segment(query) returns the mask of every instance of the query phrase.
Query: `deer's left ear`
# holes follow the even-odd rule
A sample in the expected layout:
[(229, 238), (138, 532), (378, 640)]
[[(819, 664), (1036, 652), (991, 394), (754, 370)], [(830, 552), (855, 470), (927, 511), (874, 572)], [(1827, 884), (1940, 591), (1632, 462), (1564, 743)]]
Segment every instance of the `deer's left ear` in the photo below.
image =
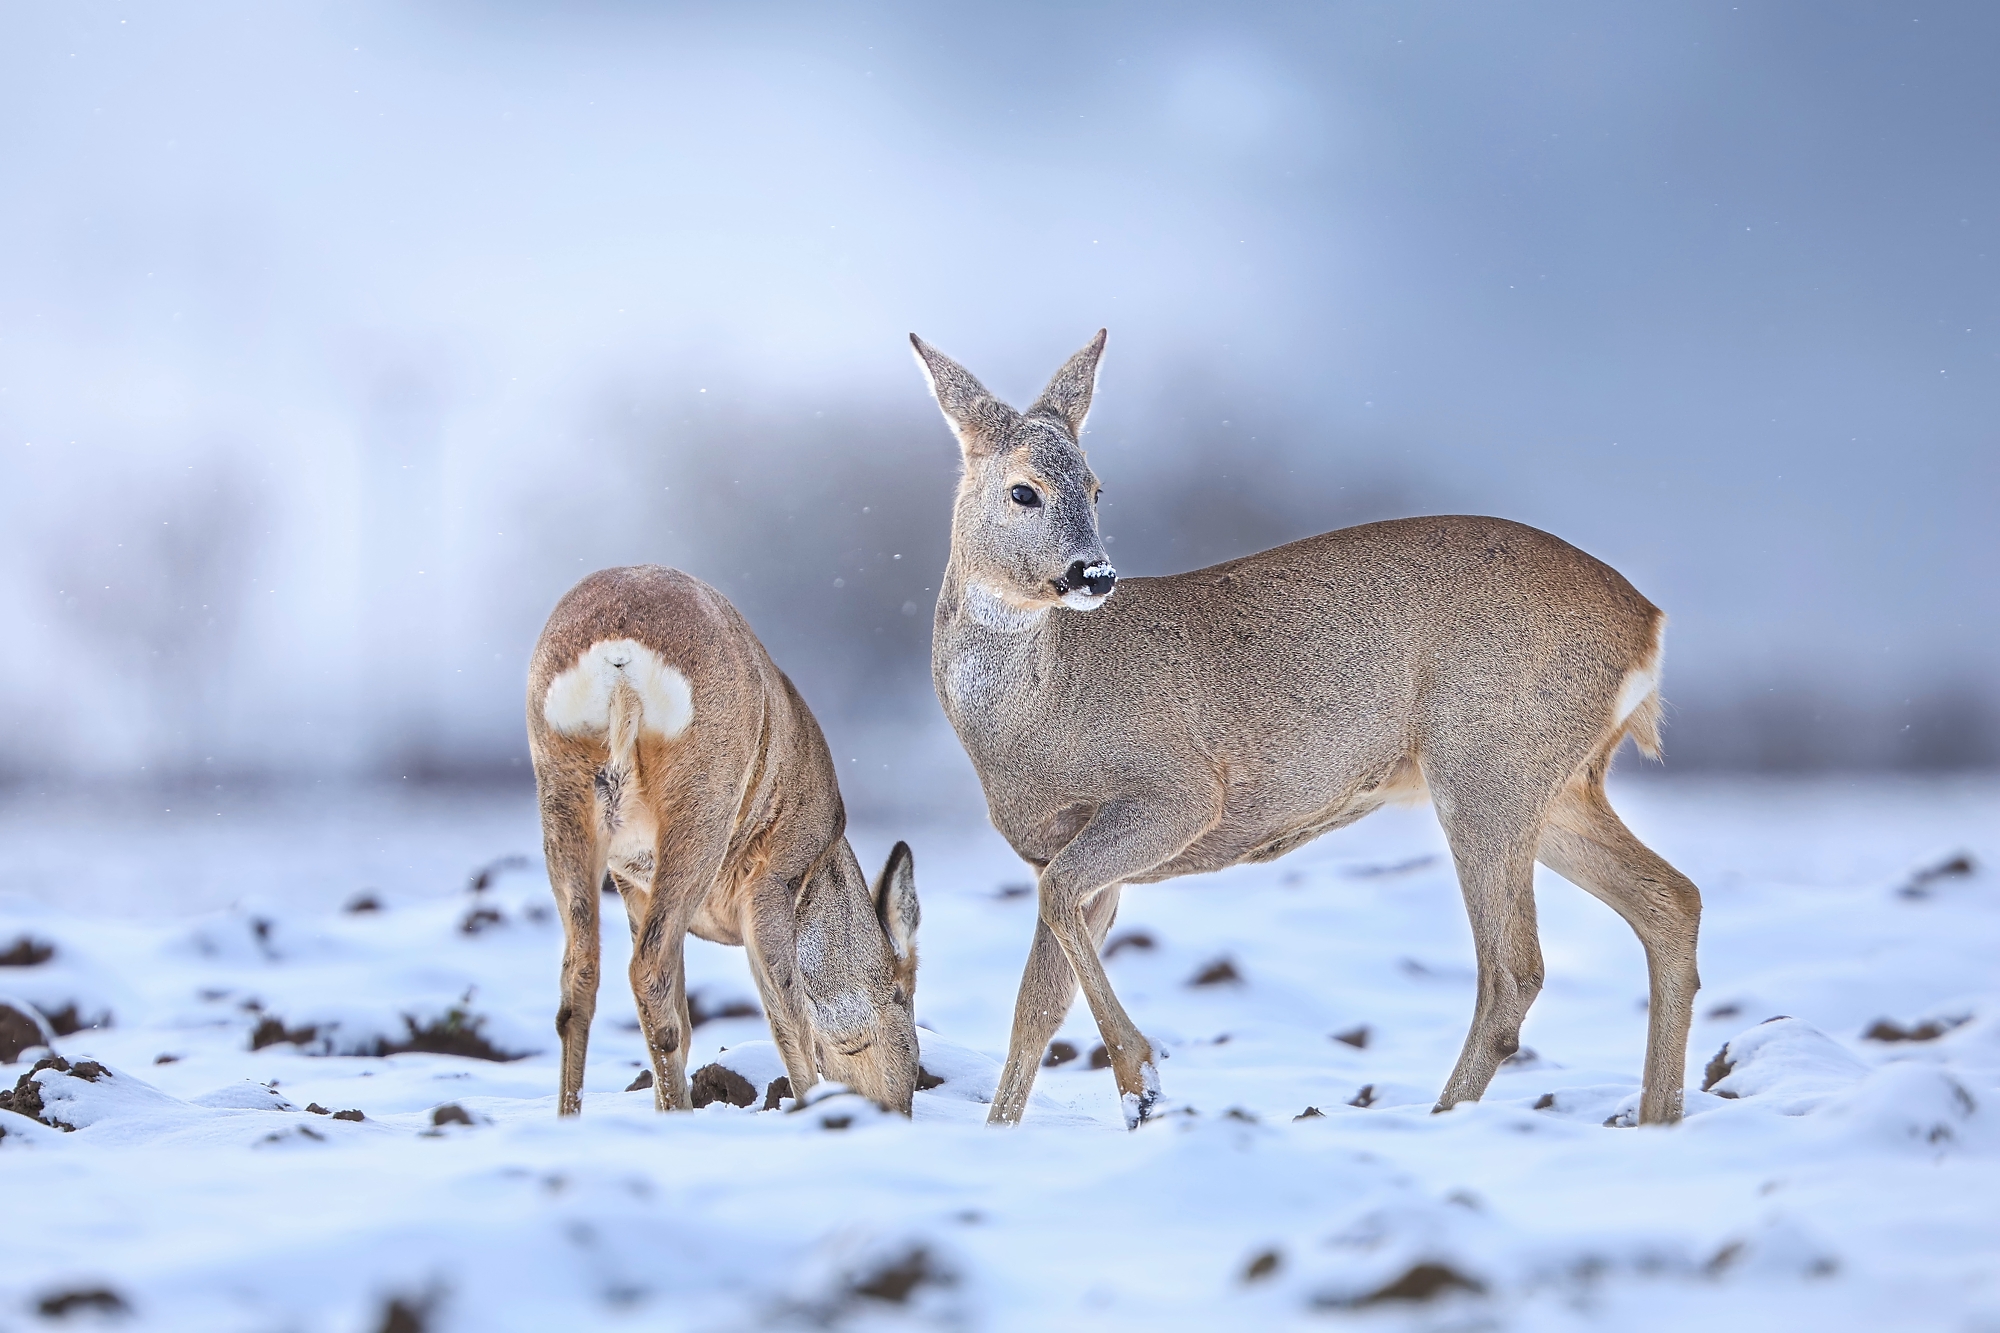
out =
[(1094, 391), (1096, 374), (1107, 336), (1106, 330), (1101, 329), (1090, 342), (1070, 358), (1051, 380), (1041, 395), (1028, 410), (1027, 416), (1053, 417), (1067, 428), (1073, 440), (1080, 441)]
[(920, 909), (914, 882), (913, 856), (907, 843), (898, 842), (891, 852), (872, 893), (876, 915), (898, 961), (899, 971), (906, 967), (913, 973), (916, 954), (916, 935), (920, 920)]

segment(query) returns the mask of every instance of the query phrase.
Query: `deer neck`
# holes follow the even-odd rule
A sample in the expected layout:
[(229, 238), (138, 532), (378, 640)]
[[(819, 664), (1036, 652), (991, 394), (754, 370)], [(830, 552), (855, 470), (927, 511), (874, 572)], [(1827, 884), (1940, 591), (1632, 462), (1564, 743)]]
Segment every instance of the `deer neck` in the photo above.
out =
[(1036, 683), (1046, 676), (1045, 660), (1054, 646), (1054, 609), (1025, 610), (1013, 605), (987, 584), (964, 576), (954, 565), (947, 568), (934, 625), (934, 678), (941, 701), (964, 742), (976, 748), (1013, 730), (1009, 715), (1035, 696)]

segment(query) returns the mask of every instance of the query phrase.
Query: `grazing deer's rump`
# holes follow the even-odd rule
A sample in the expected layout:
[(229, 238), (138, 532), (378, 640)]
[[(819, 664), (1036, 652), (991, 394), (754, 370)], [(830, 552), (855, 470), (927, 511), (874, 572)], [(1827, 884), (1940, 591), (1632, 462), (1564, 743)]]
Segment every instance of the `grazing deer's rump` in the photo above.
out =
[(663, 1110), (690, 1106), (685, 1064), (690, 1026), (682, 959), (685, 934), (745, 947), (789, 1080), (801, 1094), (824, 1074), (890, 1108), (909, 1113), (918, 1069), (913, 1011), (918, 914), (909, 849), (898, 843), (872, 893), (844, 835), (844, 812), (830, 755), (812, 714), (736, 610), (717, 591), (679, 571), (645, 565), (593, 573), (565, 595), (549, 618), (530, 664), (527, 714), (550, 876), (567, 931), (557, 1025), (563, 1047), (559, 1112), (577, 1113), (598, 982), (599, 886), (608, 873), (623, 897), (634, 938), (630, 978), (653, 1067), (656, 1105)]
[(1040, 873), (1040, 925), (1019, 993), (1009, 1054), (990, 1118), (1018, 1120), (1045, 1046), (1082, 983), (1133, 1124), (1159, 1095), (1152, 1049), (1113, 993), (1097, 953), (1124, 886), (1272, 858), (1401, 797), (1431, 796), (1453, 853), (1479, 953), (1479, 987), (1473, 1025), (1438, 1107), (1478, 1098), (1507, 1054), (1543, 978), (1531, 878), (1538, 859), (1620, 911), (1647, 948), (1651, 999), (1642, 1119), (1677, 1119), (1693, 993), (1700, 895), (1692, 884), (1630, 835), (1605, 800), (1602, 781), (1624, 737), (1657, 754), (1662, 614), (1614, 570), (1551, 535), (1507, 520), (1462, 516), (1403, 519), (1332, 532), (1186, 574), (1118, 581), (1096, 528), (1097, 479), (1079, 446), (1104, 336), (1101, 332), (1023, 413), (998, 401), (961, 366), (912, 336), (919, 362), (960, 445), (964, 464), (934, 628), (933, 675), (942, 704), (982, 779), (994, 824)]

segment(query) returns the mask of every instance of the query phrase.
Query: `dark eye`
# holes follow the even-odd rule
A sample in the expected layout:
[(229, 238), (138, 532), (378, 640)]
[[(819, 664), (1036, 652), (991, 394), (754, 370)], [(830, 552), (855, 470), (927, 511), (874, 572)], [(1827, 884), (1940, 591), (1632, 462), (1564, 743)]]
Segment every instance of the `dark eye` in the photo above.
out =
[(1042, 498), (1034, 488), (1025, 484), (1015, 484), (1010, 491), (1010, 497), (1014, 503), (1026, 508), (1040, 507), (1042, 503)]

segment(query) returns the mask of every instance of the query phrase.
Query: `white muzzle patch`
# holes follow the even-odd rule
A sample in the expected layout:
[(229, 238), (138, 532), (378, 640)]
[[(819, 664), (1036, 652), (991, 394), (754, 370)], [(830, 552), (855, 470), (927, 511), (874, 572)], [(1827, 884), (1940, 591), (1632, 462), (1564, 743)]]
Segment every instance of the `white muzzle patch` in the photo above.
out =
[(608, 731), (613, 687), (622, 675), (642, 703), (641, 726), (669, 740), (679, 736), (692, 721), (693, 708), (690, 685), (685, 675), (643, 644), (629, 638), (594, 642), (573, 665), (551, 680), (543, 700), (543, 718), (554, 730), (570, 736)]

